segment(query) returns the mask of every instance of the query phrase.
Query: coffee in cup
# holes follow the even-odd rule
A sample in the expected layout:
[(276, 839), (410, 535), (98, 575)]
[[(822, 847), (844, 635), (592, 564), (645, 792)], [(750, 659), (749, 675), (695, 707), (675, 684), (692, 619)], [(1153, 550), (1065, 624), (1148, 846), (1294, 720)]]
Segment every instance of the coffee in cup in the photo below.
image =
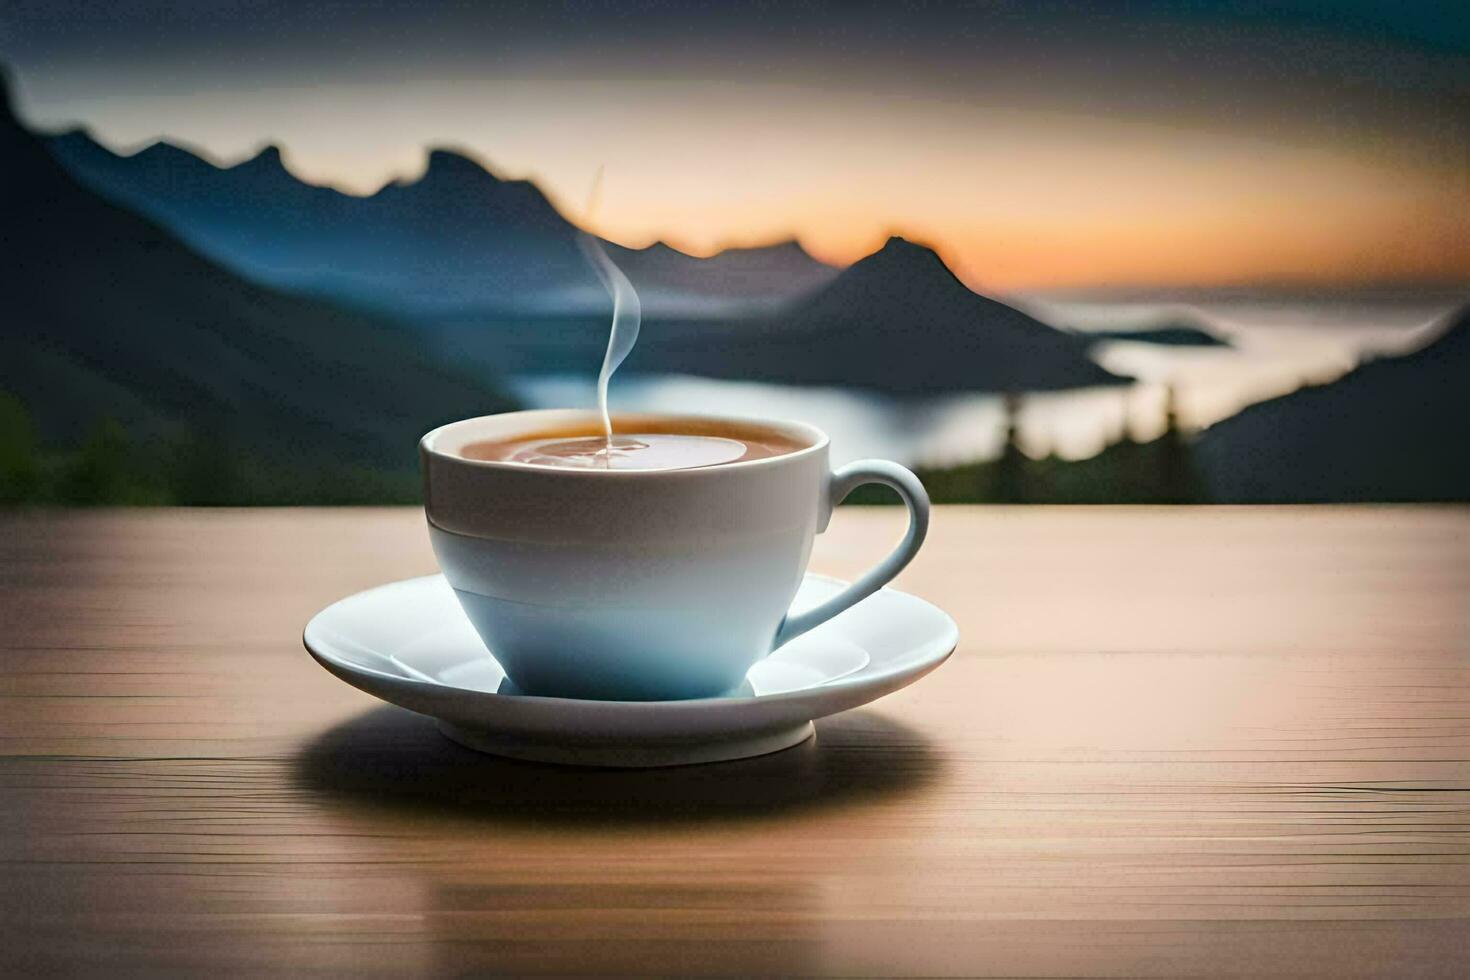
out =
[(635, 431), (620, 431), (608, 436), (596, 425), (582, 425), (528, 434), (501, 440), (487, 440), (466, 445), (459, 453), (467, 459), (575, 469), (650, 470), (685, 469), (764, 459), (802, 449), (802, 443), (774, 428), (722, 420), (697, 420), (651, 417), (639, 422)]
[[(612, 416), (613, 442), (628, 438), (643, 444), (608, 453), (601, 415), (573, 410), (513, 412), (452, 423), (428, 433), (420, 442), (428, 526), (437, 560), (471, 622), (519, 691), (531, 695), (620, 700), (682, 699), (716, 696), (736, 689), (754, 662), (881, 588), (913, 558), (927, 533), (928, 499), (916, 476), (894, 462), (867, 459), (831, 471), (826, 434), (802, 423), (687, 416)], [(905, 537), (889, 556), (838, 595), (809, 610), (790, 612), (817, 534), (826, 528), (833, 509), (853, 488), (868, 482), (895, 488), (908, 506), (911, 521)]]

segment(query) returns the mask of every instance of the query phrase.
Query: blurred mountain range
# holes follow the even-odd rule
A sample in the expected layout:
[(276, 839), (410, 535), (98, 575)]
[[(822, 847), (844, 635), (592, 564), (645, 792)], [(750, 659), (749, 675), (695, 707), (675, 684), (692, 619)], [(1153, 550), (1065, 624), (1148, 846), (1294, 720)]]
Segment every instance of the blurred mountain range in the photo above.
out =
[[(424, 175), (359, 198), (297, 180), (272, 147), (231, 168), (162, 142), (130, 156), (117, 155), (78, 130), (43, 138), (29, 133), (0, 98), (0, 235), (8, 260), (0, 270), (6, 315), (0, 323), (0, 498), (216, 503), (410, 500), (417, 493), (413, 447), (422, 431), (449, 419), (502, 410), (512, 402), (492, 380), (515, 374), (596, 373), (607, 339), (610, 302), (577, 247), (577, 231), (531, 182), (502, 180), (462, 153), (433, 150)], [(642, 334), (623, 370), (865, 390), (901, 399), (953, 392), (1039, 392), (1130, 384), (1096, 364), (1087, 351), (1101, 339), (1140, 340), (1163, 346), (1219, 346), (1221, 338), (1187, 321), (1148, 331), (1063, 331), (964, 286), (929, 247), (892, 237), (880, 250), (840, 271), (816, 261), (794, 241), (697, 259), (660, 243), (640, 250), (604, 244), (646, 299)], [(1085, 499), (1186, 499), (1149, 490), (1160, 458), (1180, 473), (1187, 455), (1213, 500), (1470, 500), (1470, 469), (1463, 430), (1470, 393), (1470, 316), (1462, 315), (1438, 341), (1408, 356), (1366, 364), (1335, 383), (1264, 402), (1210, 428), (1191, 444), (1179, 433), (1143, 452), (1117, 445), (1087, 471)], [(1054, 482), (1077, 464), (1038, 461), (1019, 467)], [(984, 482), (962, 473), (949, 483), (968, 491)]]
[(879, 250), (843, 271), (830, 285), (776, 313), (755, 319), (717, 347), (692, 334), (667, 338), (651, 356), (656, 367), (688, 365), (692, 373), (736, 379), (757, 377), (770, 381), (852, 386), (903, 395), (953, 391), (1043, 391), (1127, 383), (1088, 358), (1086, 340), (1053, 328), (1008, 305), (975, 293), (959, 281), (932, 249), (894, 237)]
[[(621, 370), (641, 374), (686, 374), (715, 378), (863, 389), (895, 395), (928, 395), (948, 391), (1042, 391), (1127, 383), (1088, 358), (1089, 338), (1054, 329), (1009, 306), (977, 294), (960, 283), (931, 249), (892, 237), (883, 248), (846, 269), (827, 286), (772, 313), (723, 320), (645, 319), (638, 343)], [(603, 315), (446, 319), (425, 331), (446, 360), (510, 373), (591, 372), (599, 363), (607, 341), (608, 319)]]
[[(485, 373), (594, 372), (607, 341), (609, 300), (576, 245), (577, 231), (530, 182), (501, 180), (464, 155), (434, 149), (423, 176), (360, 198), (303, 183), (288, 172), (273, 147), (234, 167), (221, 167), (173, 145), (159, 142), (131, 156), (115, 154), (77, 129), (46, 139), (55, 158), (99, 193), (165, 223), (182, 238), (249, 278), (399, 319), (413, 326), (444, 360)], [(899, 394), (955, 390), (1045, 390), (1123, 383), (1087, 357), (1087, 343), (963, 286), (930, 249), (894, 238), (879, 252), (840, 272), (811, 258), (794, 241), (696, 259), (660, 243), (641, 250), (605, 245), (639, 290), (646, 316), (640, 341), (623, 370), (802, 384), (841, 385)]]
[[(0, 237), (6, 258), (0, 269), (5, 314), (0, 339), (0, 386), (23, 410), (31, 438), (41, 444), (74, 446), (86, 442), (102, 419), (122, 429), (133, 444), (151, 447), (148, 469), (167, 471), (175, 449), (193, 466), (212, 459), (218, 471), (174, 474), (195, 484), (150, 488), (170, 499), (199, 499), (219, 490), (235, 500), (249, 497), (242, 485), (272, 472), (310, 481), (313, 495), (352, 497), (351, 488), (331, 485), (361, 472), (414, 474), (417, 436), (439, 422), (502, 409), (510, 402), (499, 390), (430, 361), (417, 339), (395, 323), (253, 285), (194, 252), (157, 224), (99, 198), (69, 177), (0, 98), (0, 157), (6, 165), (0, 188)], [(220, 480), (239, 480), (241, 485), (221, 488)]]
[[(417, 322), (464, 315), (603, 311), (606, 294), (576, 245), (577, 228), (563, 217), (533, 182), (501, 179), (464, 154), (443, 148), (430, 151), (425, 172), (415, 180), (390, 182), (368, 197), (301, 182), (285, 168), (279, 149), (271, 145), (237, 166), (220, 167), (182, 148), (160, 141), (132, 155), (116, 154), (79, 129), (46, 138), (48, 148), (71, 174), (101, 195), (164, 224), (201, 252), (258, 282)], [(838, 271), (812, 258), (795, 241), (760, 248), (727, 250), (709, 259), (696, 259), (660, 243), (641, 250), (606, 244), (640, 293), (644, 309), (655, 314), (703, 316), (728, 315), (764, 308), (822, 286)]]

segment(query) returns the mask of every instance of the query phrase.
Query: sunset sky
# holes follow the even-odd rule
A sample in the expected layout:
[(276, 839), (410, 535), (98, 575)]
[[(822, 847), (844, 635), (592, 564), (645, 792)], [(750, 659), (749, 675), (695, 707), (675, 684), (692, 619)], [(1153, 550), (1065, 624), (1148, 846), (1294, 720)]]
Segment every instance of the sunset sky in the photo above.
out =
[(463, 147), (502, 176), (532, 176), (575, 218), (598, 166), (606, 167), (596, 231), (629, 245), (661, 238), (696, 253), (796, 236), (817, 256), (846, 263), (873, 249), (893, 230), (932, 243), (973, 286), (999, 290), (1056, 286), (1470, 280), (1470, 6), (1462, 3), (996, 3), (957, 5), (298, 3), (11, 2), (0, 11), (0, 59), (12, 66), (21, 116), (46, 129), (82, 123), (113, 148), (131, 149), (164, 137), (231, 163), (274, 141), (298, 176), (361, 193), (422, 170), (425, 146)]

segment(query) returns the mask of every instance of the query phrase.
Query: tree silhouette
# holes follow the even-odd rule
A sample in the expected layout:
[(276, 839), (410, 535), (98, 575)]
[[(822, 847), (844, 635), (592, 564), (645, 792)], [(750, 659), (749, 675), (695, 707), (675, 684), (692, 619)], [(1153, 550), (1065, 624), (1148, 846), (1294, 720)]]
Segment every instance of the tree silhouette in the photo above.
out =
[(1165, 410), (1167, 425), (1165, 433), (1157, 442), (1156, 479), (1156, 503), (1198, 503), (1203, 499), (1202, 487), (1189, 439), (1181, 428), (1178, 407), (1178, 395), (1175, 387), (1171, 385), (1166, 388)]
[(1001, 455), (991, 468), (991, 477), (988, 499), (998, 503), (1023, 503), (1027, 501), (1029, 487), (1027, 479), (1030, 461), (1021, 451), (1019, 445), (1019, 420), (1023, 402), (1020, 395), (1010, 391), (1005, 395), (1003, 401), (1006, 431), (1004, 444)]

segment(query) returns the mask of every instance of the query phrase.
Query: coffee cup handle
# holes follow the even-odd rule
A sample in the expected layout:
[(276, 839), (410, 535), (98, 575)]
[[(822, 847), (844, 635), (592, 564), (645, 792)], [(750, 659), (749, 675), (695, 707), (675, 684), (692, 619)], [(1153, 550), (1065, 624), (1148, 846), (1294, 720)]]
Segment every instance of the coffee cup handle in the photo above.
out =
[(773, 649), (816, 627), (876, 592), (902, 571), (917, 553), (927, 534), (930, 506), (929, 498), (920, 480), (907, 468), (887, 460), (870, 459), (853, 462), (836, 470), (831, 476), (828, 493), (830, 502), (824, 509), (822, 530), (831, 512), (858, 486), (873, 483), (890, 487), (898, 493), (907, 507), (909, 515), (907, 532), (899, 545), (879, 563), (837, 595), (804, 612), (786, 617), (777, 631)]

